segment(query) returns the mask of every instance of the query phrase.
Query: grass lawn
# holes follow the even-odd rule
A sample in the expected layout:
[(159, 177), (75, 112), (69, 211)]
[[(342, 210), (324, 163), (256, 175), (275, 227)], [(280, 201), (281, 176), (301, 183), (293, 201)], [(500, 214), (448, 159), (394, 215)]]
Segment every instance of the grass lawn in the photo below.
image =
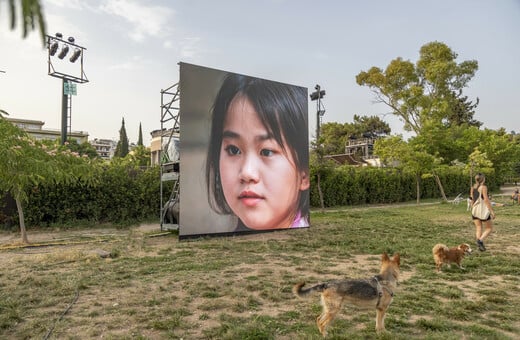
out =
[[(386, 319), (387, 333), (377, 336), (375, 332), (375, 310), (359, 310), (347, 305), (329, 328), (328, 339), (513, 339), (520, 337), (520, 206), (496, 207), (495, 231), (486, 241), (487, 252), (479, 252), (474, 241), (474, 227), (463, 201), (459, 204), (435, 204), (371, 207), (345, 207), (323, 212), (312, 211), (312, 228), (226, 238), (205, 238), (179, 242), (176, 234), (158, 235), (159, 230), (138, 228), (119, 229), (99, 228), (64, 230), (29, 230), (29, 239), (47, 246), (18, 247), (12, 233), (0, 232), (0, 339), (7, 339), (274, 339), (322, 339), (314, 321), (321, 311), (318, 294), (306, 299), (297, 299), (291, 292), (292, 285), (302, 281), (312, 284), (331, 279), (370, 277), (378, 272), (382, 252), (401, 253), (401, 279)], [(464, 271), (455, 266), (436, 273), (431, 250), (436, 243), (454, 246), (467, 241), (474, 249), (473, 255), (464, 259)], [(100, 258), (101, 250), (112, 253), (112, 257)]]

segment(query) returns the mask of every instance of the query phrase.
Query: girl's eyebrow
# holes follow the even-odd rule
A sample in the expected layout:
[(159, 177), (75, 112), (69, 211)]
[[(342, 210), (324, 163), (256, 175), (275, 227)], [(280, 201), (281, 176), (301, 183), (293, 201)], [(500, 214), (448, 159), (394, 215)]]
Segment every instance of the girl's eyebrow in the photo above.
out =
[(240, 136), (241, 135), (237, 133), (229, 130), (224, 130), (222, 136), (224, 138), (239, 138)]
[[(235, 139), (240, 138), (241, 135), (239, 133), (229, 130), (224, 130), (223, 133), (222, 137), (223, 139), (226, 138)], [(272, 139), (274, 138), (272, 134), (268, 133), (260, 135), (256, 136), (255, 135), (255, 140), (259, 141), (263, 141)]]

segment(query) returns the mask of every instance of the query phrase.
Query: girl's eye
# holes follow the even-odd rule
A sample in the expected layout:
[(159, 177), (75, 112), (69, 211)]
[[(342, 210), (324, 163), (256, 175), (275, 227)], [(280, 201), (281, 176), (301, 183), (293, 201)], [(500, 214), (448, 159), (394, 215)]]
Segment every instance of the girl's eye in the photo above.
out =
[(225, 151), (229, 154), (227, 155), (231, 155), (231, 156), (240, 154), (240, 149), (237, 147), (233, 145), (229, 145), (225, 147)]
[(265, 157), (269, 157), (274, 155), (274, 151), (272, 150), (267, 149), (263, 149), (260, 151), (260, 155)]

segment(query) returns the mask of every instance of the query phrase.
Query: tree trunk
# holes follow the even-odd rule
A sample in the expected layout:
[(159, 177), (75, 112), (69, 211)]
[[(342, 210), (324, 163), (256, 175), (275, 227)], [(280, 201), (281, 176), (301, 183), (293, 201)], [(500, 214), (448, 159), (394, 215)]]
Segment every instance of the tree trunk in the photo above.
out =
[(418, 173), (416, 176), (416, 204), (419, 205), (420, 203), (420, 176)]
[(446, 196), (441, 182), (440, 179), (437, 174), (434, 173), (433, 175), (440, 190), (442, 198), (445, 201), (447, 201), (447, 197)]
[(320, 180), (320, 173), (318, 170), (317, 179), (317, 185), (320, 202), (320, 206), (322, 211), (324, 210), (324, 203), (323, 194), (321, 189)]
[(23, 209), (21, 201), (19, 195), (15, 195), (15, 199), (18, 213), (19, 217), (20, 230), (22, 241), (22, 242), (26, 244), (30, 243), (28, 239), (27, 233), (25, 225)]

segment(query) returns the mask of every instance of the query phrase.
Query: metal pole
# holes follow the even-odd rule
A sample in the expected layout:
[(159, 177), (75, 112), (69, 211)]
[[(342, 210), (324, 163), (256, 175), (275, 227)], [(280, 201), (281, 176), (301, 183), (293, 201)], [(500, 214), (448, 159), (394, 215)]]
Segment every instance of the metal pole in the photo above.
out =
[(316, 142), (319, 143), (320, 129), (320, 102), (321, 98), (320, 93), (320, 86), (318, 85), (316, 85), (316, 89), (318, 94), (317, 104), (317, 108), (316, 110), (317, 114), (316, 129)]
[(68, 96), (65, 92), (65, 85), (67, 81), (63, 77), (62, 79), (62, 86), (61, 90), (62, 94), (62, 110), (61, 115), (62, 113), (61, 130), (61, 144), (64, 145), (67, 140), (67, 128), (68, 118), (67, 114), (68, 108)]

